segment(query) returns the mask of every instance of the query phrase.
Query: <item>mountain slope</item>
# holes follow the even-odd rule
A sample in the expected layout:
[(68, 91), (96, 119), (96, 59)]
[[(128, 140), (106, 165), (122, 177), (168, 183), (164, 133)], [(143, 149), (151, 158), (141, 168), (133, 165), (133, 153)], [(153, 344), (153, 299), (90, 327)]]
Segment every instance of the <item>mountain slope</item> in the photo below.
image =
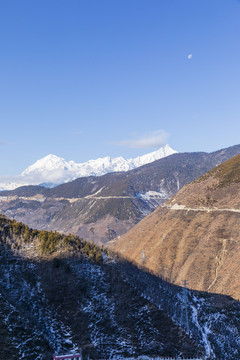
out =
[[(199, 345), (180, 329), (178, 325), (174, 324), (170, 316), (166, 315), (152, 302), (139, 295), (132, 285), (130, 288), (124, 276), (114, 262), (110, 261), (103, 264), (100, 249), (97, 250), (100, 257), (94, 259), (93, 254), (96, 248), (80, 239), (72, 237), (68, 243), (60, 234), (33, 231), (22, 224), (0, 217), (0, 228), (1, 232), (0, 243), (1, 252), (0, 283), (1, 287), (0, 296), (1, 309), (0, 314), (0, 321), (4, 324), (2, 328), (1, 349), (5, 359), (11, 350), (15, 358), (33, 360), (50, 358), (52, 353), (58, 351), (70, 352), (78, 348), (83, 348), (84, 354), (96, 358), (107, 358), (114, 354), (119, 356), (142, 355), (168, 355), (176, 356), (183, 353), (187, 356), (203, 353), (203, 347)], [(59, 250), (62, 256), (54, 257)], [(46, 243), (47, 248), (42, 248), (42, 242)], [(12, 346), (7, 348), (11, 340)], [(26, 238), (26, 231), (30, 234)]]
[(0, 215), (0, 303), (1, 343), (0, 352), (3, 358), (37, 360), (51, 359), (53, 352), (69, 352), (82, 347), (84, 358), (102, 358), (119, 357), (124, 358), (144, 356), (146, 360), (151, 356), (182, 358), (197, 357), (222, 360), (228, 358), (236, 359), (240, 357), (239, 322), (240, 304), (229, 297), (186, 290), (188, 305), (187, 311), (189, 316), (189, 337), (186, 327), (182, 321), (182, 313), (183, 293), (180, 287), (169, 284), (146, 271), (116, 257), (113, 258), (91, 244), (72, 236), (67, 237), (62, 234), (42, 232), (30, 229), (23, 224), (11, 221)]
[(191, 153), (175, 154), (127, 172), (106, 174), (105, 176), (80, 178), (68, 183), (49, 189), (37, 186), (22, 187), (12, 191), (0, 192), (0, 206), (2, 211), (10, 217), (15, 217), (18, 221), (22, 221), (33, 227), (40, 229), (55, 230), (74, 233), (94, 241), (103, 243), (123, 234), (157, 207), (165, 202), (183, 186), (192, 181), (225, 160), (240, 152), (240, 145), (210, 153)]
[(112, 172), (127, 171), (168, 156), (177, 152), (168, 145), (167, 145), (151, 153), (140, 156), (134, 159), (125, 159), (122, 157), (114, 158), (106, 157), (88, 161), (84, 163), (75, 163), (73, 160), (68, 162), (58, 156), (50, 154), (34, 163), (22, 172), (21, 175), (10, 178), (0, 177), (0, 190), (11, 190), (20, 186), (29, 185), (35, 185), (44, 184), (48, 187), (52, 187), (62, 183), (68, 182), (80, 177), (93, 176), (100, 176)]
[(157, 209), (133, 228), (126, 234), (112, 244), (113, 248), (128, 258), (138, 262), (141, 262), (141, 252), (145, 250), (146, 266), (175, 284), (180, 284), (186, 278), (190, 287), (194, 289), (226, 294), (240, 298), (240, 282), (238, 274), (240, 250), (240, 164), (240, 154), (232, 159), (210, 171), (193, 182), (185, 186), (163, 206)]

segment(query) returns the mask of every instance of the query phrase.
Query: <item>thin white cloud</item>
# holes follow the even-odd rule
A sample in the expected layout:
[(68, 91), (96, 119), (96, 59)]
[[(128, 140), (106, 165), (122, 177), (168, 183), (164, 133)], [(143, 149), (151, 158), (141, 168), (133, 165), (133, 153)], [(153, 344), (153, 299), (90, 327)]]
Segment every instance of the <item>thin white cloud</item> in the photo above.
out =
[(126, 146), (126, 147), (135, 148), (157, 148), (166, 145), (168, 136), (169, 135), (166, 131), (162, 130), (158, 130), (144, 135), (140, 137), (137, 137), (133, 139), (129, 139), (116, 142), (115, 141), (115, 145)]
[(4, 142), (0, 141), (0, 146), (3, 146), (4, 144)]
[(188, 60), (191, 60), (193, 55), (192, 54), (188, 54)]

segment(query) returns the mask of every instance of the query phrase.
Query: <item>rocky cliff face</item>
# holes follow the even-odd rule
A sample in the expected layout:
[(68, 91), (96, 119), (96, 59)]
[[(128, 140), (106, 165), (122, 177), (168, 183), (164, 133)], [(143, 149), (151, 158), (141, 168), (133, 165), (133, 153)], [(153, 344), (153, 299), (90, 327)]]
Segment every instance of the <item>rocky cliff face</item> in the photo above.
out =
[(228, 294), (238, 299), (240, 298), (240, 282), (238, 274), (240, 249), (240, 154), (232, 159), (214, 169), (188, 185), (184, 186), (179, 192), (168, 201), (164, 207), (160, 207), (138, 224), (126, 234), (112, 244), (111, 246), (128, 258), (141, 263), (141, 254), (144, 249), (146, 260), (146, 266), (175, 284), (181, 284), (182, 280), (187, 279), (190, 288), (224, 294)]

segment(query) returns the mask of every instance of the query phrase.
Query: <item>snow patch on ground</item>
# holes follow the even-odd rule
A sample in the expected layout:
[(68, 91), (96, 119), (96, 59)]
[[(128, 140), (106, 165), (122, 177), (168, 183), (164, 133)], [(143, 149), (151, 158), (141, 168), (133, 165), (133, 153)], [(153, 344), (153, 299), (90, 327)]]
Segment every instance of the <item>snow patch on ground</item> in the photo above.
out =
[(137, 197), (142, 199), (146, 201), (156, 200), (161, 199), (165, 200), (169, 198), (169, 196), (166, 191), (162, 190), (161, 192), (151, 191), (149, 191), (145, 193), (137, 193), (136, 195)]

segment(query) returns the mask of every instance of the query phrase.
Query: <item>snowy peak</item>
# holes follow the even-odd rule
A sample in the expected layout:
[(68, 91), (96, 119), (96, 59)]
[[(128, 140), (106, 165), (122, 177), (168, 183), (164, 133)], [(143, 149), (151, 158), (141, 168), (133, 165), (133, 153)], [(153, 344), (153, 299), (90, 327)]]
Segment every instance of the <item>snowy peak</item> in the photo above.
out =
[(125, 159), (122, 157), (112, 158), (108, 156), (89, 161), (82, 163), (76, 163), (73, 161), (67, 161), (62, 158), (52, 154), (50, 154), (44, 157), (25, 169), (20, 175), (13, 178), (0, 178), (0, 190), (11, 190), (19, 186), (28, 185), (37, 185), (43, 183), (59, 184), (71, 181), (79, 177), (96, 176), (100, 176), (112, 172), (128, 171), (141, 166), (170, 155), (177, 152), (167, 145), (151, 153), (131, 159)]
[(144, 156), (135, 157), (137, 158), (133, 159), (135, 166), (136, 167), (144, 165), (160, 159), (166, 157), (175, 153), (177, 153), (177, 151), (173, 150), (168, 144), (151, 153), (143, 155)]
[(67, 162), (62, 158), (52, 154), (50, 154), (39, 160), (29, 167), (23, 171), (21, 175), (23, 176), (31, 174), (37, 171), (44, 171), (46, 170), (51, 171), (60, 170), (78, 172), (79, 177), (83, 176), (96, 175), (102, 175), (109, 172), (120, 171), (127, 171), (132, 169), (146, 164), (170, 155), (177, 152), (167, 145), (151, 153), (140, 156), (133, 159), (125, 159), (122, 157), (112, 158), (108, 156), (100, 158), (94, 160), (90, 160), (84, 163), (76, 163), (72, 161)]
[(47, 170), (64, 169), (68, 164), (64, 159), (52, 154), (50, 154), (37, 161), (22, 172), (21, 176), (27, 175), (37, 170), (38, 171), (41, 169)]

